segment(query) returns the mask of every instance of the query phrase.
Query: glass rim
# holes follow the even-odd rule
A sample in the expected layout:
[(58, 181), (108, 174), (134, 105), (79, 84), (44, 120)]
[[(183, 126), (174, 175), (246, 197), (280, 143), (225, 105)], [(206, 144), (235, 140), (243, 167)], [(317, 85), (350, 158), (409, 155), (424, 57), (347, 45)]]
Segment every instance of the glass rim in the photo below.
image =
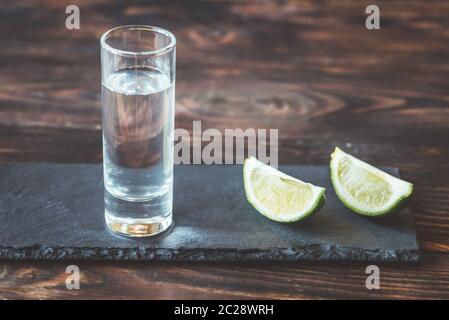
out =
[[(170, 31), (163, 29), (159, 27), (147, 25), (126, 25), (113, 28), (103, 33), (100, 39), (101, 47), (106, 50), (113, 54), (124, 56), (132, 56), (155, 55), (160, 55), (168, 52), (172, 50), (176, 45), (176, 38)], [(161, 34), (169, 38), (169, 42), (167, 45), (155, 50), (135, 51), (130, 51), (118, 49), (113, 47), (106, 42), (107, 38), (114, 32), (127, 29), (131, 31), (138, 30), (148, 31)]]

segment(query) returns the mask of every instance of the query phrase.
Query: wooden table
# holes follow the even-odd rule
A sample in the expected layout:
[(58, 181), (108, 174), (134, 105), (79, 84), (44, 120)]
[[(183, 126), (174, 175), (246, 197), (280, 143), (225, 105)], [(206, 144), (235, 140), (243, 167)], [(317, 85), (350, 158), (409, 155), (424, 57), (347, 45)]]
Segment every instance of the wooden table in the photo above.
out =
[(405, 178), (415, 183), (416, 191), (412, 206), (424, 255), (423, 262), (416, 264), (381, 264), (381, 290), (365, 289), (366, 263), (250, 263), (243, 264), (76, 262), (81, 270), (81, 290), (66, 290), (66, 263), (9, 261), (0, 261), (0, 298), (164, 298), (278, 298), (282, 299), (323, 298), (449, 298), (449, 22), (449, 3), (445, 1), (375, 1), (381, 12), (381, 30), (368, 31), (365, 27), (365, 7), (372, 3), (356, 1), (161, 1), (75, 1), (81, 11), (81, 30), (67, 30), (65, 9), (72, 1), (32, 1), (16, 0), (2, 6), (0, 13), (0, 161), (101, 162), (101, 133), (99, 36), (113, 26), (128, 24), (153, 24), (172, 30), (177, 38), (177, 88), (176, 127), (192, 130), (192, 120), (201, 120), (204, 128), (279, 128), (279, 163), (326, 164), (334, 145), (345, 146), (354, 154), (375, 164), (399, 167)]

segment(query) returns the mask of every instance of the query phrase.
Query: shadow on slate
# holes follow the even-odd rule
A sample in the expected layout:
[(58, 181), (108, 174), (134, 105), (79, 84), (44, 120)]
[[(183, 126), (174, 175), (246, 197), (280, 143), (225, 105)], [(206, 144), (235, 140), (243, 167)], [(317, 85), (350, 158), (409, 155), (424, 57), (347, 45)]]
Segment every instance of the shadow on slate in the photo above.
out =
[[(280, 170), (314, 184), (326, 187), (327, 202), (320, 212), (299, 224), (282, 224), (270, 221), (256, 212), (246, 200), (242, 180), (242, 167), (238, 165), (218, 165), (214, 166), (186, 165), (175, 166), (174, 215), (174, 227), (164, 236), (155, 238), (133, 239), (115, 235), (104, 225), (103, 200), (102, 166), (94, 164), (14, 163), (0, 166), (0, 259), (30, 259), (155, 260), (223, 261), (286, 260), (348, 260), (371, 261), (417, 261), (420, 256), (413, 219), (408, 208), (386, 220), (370, 219), (354, 214), (344, 207), (335, 196), (329, 177), (328, 166), (280, 166)], [(390, 173), (398, 175), (398, 169), (385, 169)]]

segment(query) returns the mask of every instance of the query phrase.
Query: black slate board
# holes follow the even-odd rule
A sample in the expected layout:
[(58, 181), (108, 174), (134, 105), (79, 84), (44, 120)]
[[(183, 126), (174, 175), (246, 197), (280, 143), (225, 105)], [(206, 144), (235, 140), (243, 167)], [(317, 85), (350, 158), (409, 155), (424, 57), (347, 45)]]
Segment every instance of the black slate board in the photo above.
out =
[[(0, 258), (13, 259), (83, 259), (244, 261), (251, 260), (350, 260), (373, 261), (417, 261), (420, 255), (412, 216), (408, 209), (388, 218), (374, 220), (357, 215), (349, 211), (335, 198), (329, 177), (328, 167), (322, 166), (281, 166), (280, 170), (309, 182), (326, 187), (327, 202), (322, 210), (314, 216), (299, 224), (281, 224), (270, 221), (259, 214), (247, 203), (242, 183), (242, 167), (237, 165), (206, 166), (188, 165), (175, 166), (174, 213), (174, 227), (164, 236), (155, 238), (133, 239), (115, 235), (104, 225), (103, 202), (102, 165), (85, 164), (15, 163), (0, 166)], [(386, 169), (392, 173), (398, 175), (398, 169)]]

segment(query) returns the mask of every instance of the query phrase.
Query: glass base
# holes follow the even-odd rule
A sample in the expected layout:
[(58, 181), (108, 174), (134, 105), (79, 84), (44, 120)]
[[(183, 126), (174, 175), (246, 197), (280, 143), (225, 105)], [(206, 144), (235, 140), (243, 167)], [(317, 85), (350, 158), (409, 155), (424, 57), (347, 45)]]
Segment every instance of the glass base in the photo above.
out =
[(105, 210), (105, 218), (106, 224), (110, 230), (121, 235), (132, 237), (145, 237), (154, 236), (160, 234), (168, 229), (172, 224), (172, 213), (163, 218), (147, 218), (141, 219), (123, 218), (119, 218), (110, 214)]
[(104, 211), (106, 224), (110, 230), (121, 235), (132, 237), (144, 237), (153, 236), (161, 233), (168, 229), (172, 223), (172, 194), (171, 189), (162, 194), (158, 194), (143, 201), (131, 201), (113, 196), (107, 189), (105, 189), (104, 198)]

